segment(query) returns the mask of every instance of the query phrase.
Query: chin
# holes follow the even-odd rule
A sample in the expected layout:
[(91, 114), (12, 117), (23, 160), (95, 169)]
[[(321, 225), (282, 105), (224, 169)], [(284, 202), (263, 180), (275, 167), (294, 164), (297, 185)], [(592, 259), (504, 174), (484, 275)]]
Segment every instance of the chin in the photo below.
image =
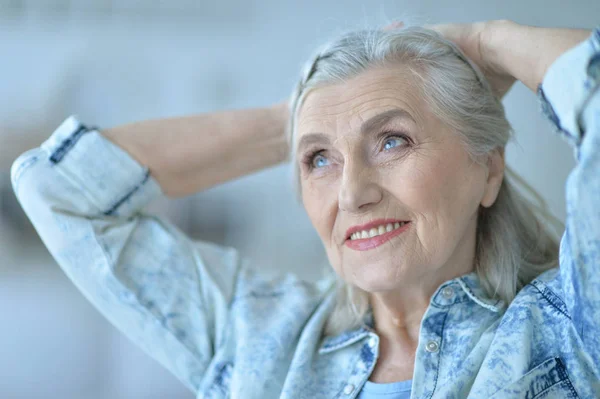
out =
[(395, 267), (393, 270), (385, 271), (376, 271), (371, 269), (355, 274), (355, 279), (354, 284), (365, 291), (370, 292), (378, 292), (389, 291), (397, 288), (403, 278), (403, 274), (399, 273)]

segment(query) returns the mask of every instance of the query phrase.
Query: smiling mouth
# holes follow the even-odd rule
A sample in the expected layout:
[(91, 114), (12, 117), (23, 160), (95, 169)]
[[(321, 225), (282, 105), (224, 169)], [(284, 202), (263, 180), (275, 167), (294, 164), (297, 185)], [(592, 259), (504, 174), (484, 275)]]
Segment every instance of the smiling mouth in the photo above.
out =
[(351, 234), (346, 240), (357, 240), (370, 238), (383, 235), (398, 229), (408, 223), (408, 220), (403, 222), (399, 222), (383, 224), (379, 226), (371, 228), (372, 229), (358, 231)]
[[(405, 222), (398, 222), (390, 223), (369, 229), (369, 230), (363, 230), (352, 233), (348, 239), (346, 239), (345, 244), (348, 248), (359, 251), (366, 251), (378, 247), (383, 244), (398, 236), (409, 229), (411, 225), (410, 220)], [(364, 239), (363, 236), (367, 236)]]

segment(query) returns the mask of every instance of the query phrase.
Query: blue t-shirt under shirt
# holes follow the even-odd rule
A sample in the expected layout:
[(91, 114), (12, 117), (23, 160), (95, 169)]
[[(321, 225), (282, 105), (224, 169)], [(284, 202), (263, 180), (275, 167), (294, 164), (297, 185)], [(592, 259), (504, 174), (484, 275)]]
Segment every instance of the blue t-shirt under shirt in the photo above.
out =
[(357, 399), (410, 399), (412, 380), (403, 381), (390, 383), (375, 383), (367, 381), (363, 387)]

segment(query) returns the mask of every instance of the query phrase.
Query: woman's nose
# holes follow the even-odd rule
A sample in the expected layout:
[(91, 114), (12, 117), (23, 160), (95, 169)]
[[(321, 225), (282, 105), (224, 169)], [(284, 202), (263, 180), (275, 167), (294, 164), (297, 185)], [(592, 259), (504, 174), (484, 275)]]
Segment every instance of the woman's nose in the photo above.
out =
[(340, 209), (352, 213), (362, 212), (370, 205), (380, 203), (382, 196), (382, 192), (374, 177), (373, 172), (367, 167), (357, 162), (356, 163), (346, 162), (342, 176), (342, 181), (339, 190), (339, 196), (338, 200)]

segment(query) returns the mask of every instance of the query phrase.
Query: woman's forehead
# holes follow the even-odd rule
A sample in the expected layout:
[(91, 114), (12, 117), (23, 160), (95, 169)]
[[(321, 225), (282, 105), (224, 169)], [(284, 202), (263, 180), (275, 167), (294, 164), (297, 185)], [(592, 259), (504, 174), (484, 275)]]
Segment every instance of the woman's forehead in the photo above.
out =
[(403, 69), (380, 68), (365, 72), (347, 81), (312, 89), (306, 96), (298, 112), (297, 123), (297, 141), (303, 135), (315, 130), (334, 130), (340, 128), (346, 129), (350, 127), (354, 130), (369, 120), (384, 112), (399, 110), (405, 113), (405, 119), (417, 124), (423, 120), (425, 112), (425, 104), (413, 74)]

